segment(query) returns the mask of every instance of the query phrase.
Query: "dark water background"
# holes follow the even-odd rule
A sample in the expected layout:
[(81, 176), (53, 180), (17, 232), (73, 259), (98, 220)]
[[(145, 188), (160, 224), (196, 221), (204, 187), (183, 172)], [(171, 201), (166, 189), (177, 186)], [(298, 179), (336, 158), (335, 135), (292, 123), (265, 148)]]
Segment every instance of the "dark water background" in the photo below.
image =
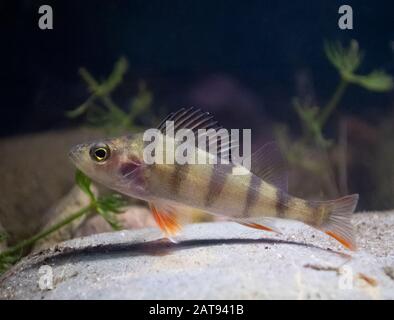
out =
[[(355, 38), (366, 55), (359, 73), (365, 74), (377, 68), (394, 75), (394, 1), (226, 1), (90, 0), (34, 1), (23, 0), (0, 2), (1, 26), (1, 103), (0, 136), (4, 138), (62, 128), (73, 128), (83, 123), (84, 119), (70, 120), (64, 114), (86, 100), (89, 94), (78, 73), (79, 67), (85, 67), (98, 78), (105, 78), (111, 71), (116, 60), (124, 55), (130, 63), (129, 72), (113, 99), (121, 106), (126, 107), (126, 101), (135, 88), (138, 81), (142, 78), (154, 95), (153, 110), (175, 110), (185, 106), (194, 106), (213, 111), (224, 125), (233, 128), (253, 128), (272, 138), (272, 129), (276, 123), (284, 123), (295, 137), (300, 131), (300, 124), (291, 102), (294, 96), (308, 96), (317, 104), (324, 105), (332, 94), (339, 80), (338, 73), (328, 61), (323, 50), (324, 40), (340, 41), (345, 44)], [(341, 119), (351, 119), (352, 129), (349, 139), (348, 192), (359, 192), (361, 196), (360, 209), (386, 209), (394, 206), (391, 194), (394, 190), (394, 170), (391, 159), (394, 155), (394, 132), (391, 128), (394, 121), (394, 91), (383, 93), (371, 92), (356, 86), (351, 86), (341, 101), (337, 112), (333, 115), (324, 131), (326, 137), (338, 140), (338, 124)], [(38, 26), (38, 7), (43, 4), (52, 5), (54, 15), (54, 30), (40, 30)], [(343, 3), (353, 7), (353, 30), (340, 30), (338, 26), (338, 9)], [(302, 185), (302, 180), (295, 179), (296, 186)]]
[[(1, 1), (2, 108), (0, 134), (4, 136), (70, 126), (70, 122), (64, 116), (64, 111), (80, 104), (87, 97), (86, 88), (77, 73), (79, 67), (84, 66), (95, 75), (107, 76), (117, 58), (123, 55), (127, 57), (131, 66), (128, 81), (144, 78), (155, 95), (157, 103), (173, 110), (185, 105), (200, 103), (201, 108), (209, 108), (216, 104), (215, 97), (205, 96), (225, 86), (237, 96), (233, 105), (228, 106), (230, 113), (238, 113), (242, 103), (250, 104), (262, 114), (276, 121), (292, 122), (294, 116), (290, 101), (297, 93), (297, 75), (305, 73), (313, 84), (314, 93), (322, 103), (332, 93), (339, 76), (326, 59), (322, 49), (324, 40), (340, 40), (345, 43), (352, 38), (357, 39), (366, 56), (361, 72), (377, 67), (394, 73), (394, 3), (390, 1), (179, 1), (124, 1), (118, 0), (75, 1), (25, 1)], [(383, 94), (370, 93), (353, 87), (344, 98), (342, 112), (355, 115), (376, 122), (392, 110), (393, 93)], [(41, 31), (38, 27), (38, 7), (42, 4), (51, 4), (54, 12), (54, 30)], [(338, 27), (338, 7), (343, 4), (352, 5), (354, 16), (354, 29), (342, 31)]]

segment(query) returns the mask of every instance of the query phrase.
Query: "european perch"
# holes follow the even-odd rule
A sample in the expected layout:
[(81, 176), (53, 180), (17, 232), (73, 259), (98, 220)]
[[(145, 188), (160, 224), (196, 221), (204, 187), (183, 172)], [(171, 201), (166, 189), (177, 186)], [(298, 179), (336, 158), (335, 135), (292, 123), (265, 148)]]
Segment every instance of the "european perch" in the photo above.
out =
[[(146, 144), (143, 139), (143, 132), (132, 135), (77, 145), (70, 150), (70, 157), (77, 167), (94, 180), (125, 195), (144, 200), (148, 202), (155, 220), (165, 236), (171, 239), (181, 230), (182, 208), (186, 206), (200, 209), (210, 214), (217, 215), (249, 227), (268, 231), (279, 232), (275, 226), (274, 218), (297, 220), (324, 232), (338, 241), (348, 249), (355, 250), (351, 217), (359, 199), (357, 194), (346, 196), (335, 200), (323, 201), (310, 201), (291, 196), (287, 191), (287, 176), (278, 148), (272, 142), (257, 150), (251, 157), (251, 170), (241, 175), (233, 175), (234, 163), (200, 164), (173, 164), (161, 163), (148, 164), (144, 162), (144, 148)], [(199, 129), (212, 129), (217, 130), (221, 128), (210, 114), (193, 108), (188, 108), (172, 113), (158, 126), (163, 138), (166, 134), (166, 126), (171, 120), (175, 131), (188, 128), (198, 135)], [(200, 156), (213, 157), (208, 152), (196, 147), (196, 151)], [(221, 150), (231, 150), (231, 144), (222, 141)], [(179, 145), (181, 141), (167, 139), (167, 144)]]

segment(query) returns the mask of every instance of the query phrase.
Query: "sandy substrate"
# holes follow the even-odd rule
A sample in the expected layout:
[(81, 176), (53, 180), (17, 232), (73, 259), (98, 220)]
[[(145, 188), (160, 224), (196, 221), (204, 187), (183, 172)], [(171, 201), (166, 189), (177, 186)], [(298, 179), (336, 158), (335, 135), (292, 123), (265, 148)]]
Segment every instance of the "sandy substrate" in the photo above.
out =
[[(68, 241), (30, 256), (3, 275), (0, 281), (0, 298), (7, 299), (199, 299), (394, 299), (394, 213), (363, 213), (354, 216), (359, 248), (357, 252), (350, 252), (342, 248), (339, 244), (322, 233), (296, 223), (285, 221), (279, 223), (284, 235), (276, 235), (244, 227), (235, 223), (223, 222), (194, 224), (186, 226), (176, 245), (161, 238), (160, 231), (154, 228), (100, 234)], [(43, 281), (42, 275), (49, 275), (50, 282)], [(39, 272), (41, 266), (47, 266)], [(45, 283), (51, 284), (45, 289)]]

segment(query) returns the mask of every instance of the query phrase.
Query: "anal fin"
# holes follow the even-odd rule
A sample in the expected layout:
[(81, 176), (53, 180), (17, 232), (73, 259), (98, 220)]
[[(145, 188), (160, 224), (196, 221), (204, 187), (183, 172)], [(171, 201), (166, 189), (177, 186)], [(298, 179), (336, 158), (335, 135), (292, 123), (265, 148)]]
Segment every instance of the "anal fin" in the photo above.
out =
[(260, 230), (272, 232), (280, 234), (282, 233), (274, 226), (274, 224), (267, 219), (259, 219), (259, 223), (248, 221), (237, 220), (233, 220), (233, 221), (245, 226), (248, 227)]

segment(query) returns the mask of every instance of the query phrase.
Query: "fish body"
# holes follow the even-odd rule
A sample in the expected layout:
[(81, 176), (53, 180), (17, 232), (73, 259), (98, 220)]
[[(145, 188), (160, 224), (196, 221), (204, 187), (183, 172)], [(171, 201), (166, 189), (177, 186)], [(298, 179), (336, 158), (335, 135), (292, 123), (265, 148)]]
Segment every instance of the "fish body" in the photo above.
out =
[[(128, 136), (79, 145), (71, 149), (70, 156), (78, 168), (93, 179), (121, 193), (147, 201), (150, 205), (154, 217), (159, 226), (168, 237), (172, 238), (181, 228), (182, 207), (193, 207), (244, 225), (250, 227), (268, 231), (279, 232), (274, 225), (274, 218), (297, 220), (323, 231), (337, 240), (350, 249), (355, 249), (350, 219), (358, 200), (358, 195), (352, 195), (329, 201), (310, 201), (291, 196), (287, 191), (287, 180), (279, 149), (273, 144), (268, 144), (260, 149), (251, 156), (252, 170), (244, 170), (242, 174), (233, 174), (239, 165), (221, 162), (196, 164), (160, 163), (146, 164), (144, 160), (144, 149), (146, 145), (142, 133)], [(209, 114), (193, 109), (182, 109), (166, 118), (174, 121), (175, 129), (186, 128), (191, 130), (211, 128), (217, 129), (217, 125)], [(159, 138), (165, 140), (165, 146), (174, 149), (182, 143), (173, 138), (169, 138), (163, 123), (158, 126), (162, 133)], [(198, 148), (194, 149), (196, 158), (200, 156), (206, 159), (219, 156)], [(166, 153), (166, 148), (159, 152)]]

